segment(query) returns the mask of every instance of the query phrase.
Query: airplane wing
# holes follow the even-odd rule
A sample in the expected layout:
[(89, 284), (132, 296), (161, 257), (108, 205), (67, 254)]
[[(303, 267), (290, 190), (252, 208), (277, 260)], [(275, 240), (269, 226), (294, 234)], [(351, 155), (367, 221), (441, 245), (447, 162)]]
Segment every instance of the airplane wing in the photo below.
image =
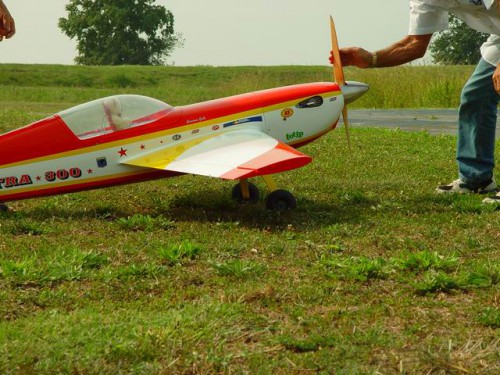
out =
[(122, 161), (124, 164), (142, 167), (222, 178), (232, 180), (277, 173), (301, 167), (309, 163), (312, 159), (289, 146), (277, 140), (258, 130), (242, 129), (216, 135), (208, 138), (189, 141), (184, 143), (166, 147)]

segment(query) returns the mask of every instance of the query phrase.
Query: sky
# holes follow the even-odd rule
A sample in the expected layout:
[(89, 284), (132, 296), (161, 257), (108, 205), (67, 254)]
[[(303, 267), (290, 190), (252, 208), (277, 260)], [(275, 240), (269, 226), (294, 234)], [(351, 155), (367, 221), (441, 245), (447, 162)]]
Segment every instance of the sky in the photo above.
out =
[[(328, 16), (332, 15), (335, 21), (340, 46), (358, 46), (371, 50), (381, 49), (401, 39), (408, 33), (408, 0), (192, 0), (157, 0), (156, 4), (164, 6), (174, 14), (175, 31), (181, 33), (184, 39), (184, 46), (174, 50), (169, 59), (169, 63), (178, 66), (210, 65), (215, 66), (268, 65), (327, 65), (330, 48)], [(45, 64), (55, 64), (72, 65), (77, 54), (75, 40), (71, 40), (61, 32), (57, 25), (59, 18), (66, 16), (65, 6), (69, 0), (4, 0), (15, 20), (17, 32), (13, 38), (0, 42), (0, 63)]]

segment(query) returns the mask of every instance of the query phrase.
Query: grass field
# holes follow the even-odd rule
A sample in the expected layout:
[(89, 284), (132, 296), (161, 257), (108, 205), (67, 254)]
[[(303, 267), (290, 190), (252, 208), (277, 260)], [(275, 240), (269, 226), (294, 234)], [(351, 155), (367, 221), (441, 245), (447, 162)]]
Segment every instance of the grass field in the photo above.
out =
[[(0, 374), (139, 374), (198, 373), (305, 374), (498, 374), (500, 370), (500, 211), (481, 205), (481, 196), (436, 196), (433, 191), (437, 184), (455, 179), (455, 137), (360, 128), (352, 130), (353, 153), (348, 152), (343, 130), (335, 131), (301, 150), (315, 159), (309, 166), (276, 177), (279, 186), (293, 191), (299, 201), (297, 210), (280, 214), (266, 211), (263, 203), (239, 206), (229, 198), (233, 182), (189, 176), (108, 189), (12, 203), (17, 213), (0, 215)], [(220, 68), (84, 67), (0, 65), (0, 128), (2, 132), (33, 121), (73, 105), (110, 94), (133, 93), (154, 96), (175, 106), (252, 90), (302, 82), (329, 80), (330, 70), (324, 67), (248, 67)], [(369, 83), (373, 89), (355, 106), (366, 108), (454, 107), (471, 67), (409, 67), (386, 70), (347, 70), (347, 78)], [(254, 180), (263, 192), (263, 182)]]

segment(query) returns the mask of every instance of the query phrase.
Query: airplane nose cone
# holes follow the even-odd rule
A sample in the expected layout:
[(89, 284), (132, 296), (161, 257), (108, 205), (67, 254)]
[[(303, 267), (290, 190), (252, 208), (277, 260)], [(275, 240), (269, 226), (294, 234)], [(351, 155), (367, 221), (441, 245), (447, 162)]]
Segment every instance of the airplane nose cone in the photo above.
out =
[(348, 104), (356, 100), (369, 90), (369, 86), (363, 83), (354, 81), (347, 81), (346, 84), (341, 87), (342, 92), (344, 97), (344, 104)]

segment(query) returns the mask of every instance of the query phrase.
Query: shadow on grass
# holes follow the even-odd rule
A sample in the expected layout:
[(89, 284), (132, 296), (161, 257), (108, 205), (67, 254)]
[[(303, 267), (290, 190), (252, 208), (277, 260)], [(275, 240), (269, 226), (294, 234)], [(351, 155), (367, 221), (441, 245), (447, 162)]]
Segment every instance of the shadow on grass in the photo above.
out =
[[(412, 196), (404, 196), (392, 197), (382, 196), (368, 197), (359, 192), (345, 191), (339, 190), (328, 199), (323, 198), (313, 199), (297, 196), (297, 209), (280, 213), (267, 210), (263, 198), (256, 204), (238, 204), (230, 200), (223, 194), (210, 192), (211, 200), (199, 199), (203, 192), (187, 193), (174, 199), (168, 211), (168, 215), (176, 221), (221, 222), (238, 222), (240, 226), (244, 226), (259, 229), (264, 229), (269, 227), (286, 229), (287, 225), (313, 229), (334, 224), (357, 224), (367, 222), (390, 221), (391, 216), (400, 220), (414, 220), (418, 216), (427, 217), (436, 216), (436, 220), (445, 215), (478, 215), (499, 210), (496, 206), (482, 204), (483, 196), (471, 195), (438, 195), (434, 193), (416, 194)], [(158, 214), (167, 214), (159, 209)]]
[(124, 205), (123, 202), (117, 202), (116, 207), (110, 200), (105, 203), (94, 202), (86, 206), (78, 203), (52, 205), (47, 201), (26, 210), (19, 210), (15, 213), (3, 214), (0, 217), (16, 219), (45, 220), (50, 218), (68, 220), (89, 220), (94, 219), (110, 222), (140, 214), (156, 217), (162, 216), (177, 222), (189, 222), (212, 223), (237, 222), (242, 226), (259, 229), (273, 228), (284, 229), (289, 225), (305, 228), (314, 228), (341, 223), (350, 223), (354, 224), (376, 220), (382, 215), (427, 215), (449, 213), (468, 215), (496, 211), (497, 207), (481, 204), (483, 196), (465, 195), (438, 195), (433, 193), (417, 194), (410, 196), (403, 195), (395, 197), (379, 195), (369, 196), (360, 191), (337, 190), (328, 197), (320, 197), (312, 199), (297, 194), (297, 209), (283, 212), (275, 212), (266, 209), (264, 197), (257, 204), (239, 204), (231, 200), (227, 191), (209, 188), (203, 188), (187, 191), (164, 200), (159, 196), (150, 197), (145, 201), (139, 198)]
[(190, 221), (219, 223), (224, 222), (238, 222), (242, 226), (259, 229), (287, 227), (288, 226), (314, 228), (337, 223), (357, 223), (366, 219), (370, 214), (370, 207), (377, 203), (370, 199), (357, 200), (353, 202), (348, 199), (340, 199), (336, 196), (329, 201), (309, 199), (297, 194), (297, 208), (293, 210), (278, 212), (267, 210), (265, 200), (262, 196), (258, 203), (239, 204), (230, 199), (227, 193), (219, 191), (200, 190), (195, 192), (189, 192), (175, 197), (170, 203), (169, 208), (159, 207), (153, 208), (156, 212), (155, 214), (167, 215), (175, 221)]
[(370, 206), (377, 203), (370, 200), (355, 198), (351, 201), (352, 196), (335, 197), (330, 201), (320, 201), (304, 198), (297, 194), (297, 209), (283, 212), (275, 212), (266, 209), (264, 198), (254, 204), (239, 204), (232, 200), (229, 193), (223, 190), (207, 188), (189, 190), (175, 196), (165, 197), (148, 197), (146, 201), (139, 199), (127, 202), (117, 201), (115, 206), (111, 200), (104, 203), (94, 202), (85, 205), (83, 200), (77, 203), (70, 200), (65, 201), (56, 197), (52, 200), (39, 201), (34, 200), (25, 207), (18, 207), (17, 212), (13, 213), (0, 214), (0, 218), (15, 220), (46, 221), (51, 219), (58, 220), (73, 220), (77, 221), (94, 220), (110, 221), (114, 222), (140, 214), (155, 217), (161, 216), (177, 222), (196, 222), (211, 223), (238, 222), (241, 226), (264, 229), (269, 227), (278, 228), (282, 225), (290, 225), (313, 228), (328, 224), (362, 221)]

